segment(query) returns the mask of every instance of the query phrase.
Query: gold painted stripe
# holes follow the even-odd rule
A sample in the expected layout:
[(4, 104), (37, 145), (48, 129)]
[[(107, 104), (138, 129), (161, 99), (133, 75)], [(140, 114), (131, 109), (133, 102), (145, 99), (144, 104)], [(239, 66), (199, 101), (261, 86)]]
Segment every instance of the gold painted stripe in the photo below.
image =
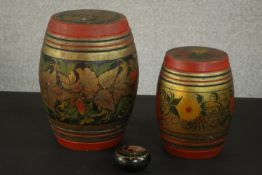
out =
[(52, 125), (51, 126), (52, 128), (55, 132), (60, 133), (64, 135), (66, 135), (70, 137), (78, 137), (82, 138), (80, 137), (88, 138), (101, 137), (105, 137), (117, 134), (121, 132), (123, 132), (124, 128), (121, 128), (112, 132), (104, 133), (98, 133), (94, 134), (94, 133), (89, 134), (91, 133), (86, 133), (82, 134), (71, 132), (70, 133), (68, 132), (63, 131), (59, 129), (58, 129)]
[[(180, 141), (183, 141), (184, 139), (188, 139), (192, 141), (195, 141), (195, 143), (200, 143), (204, 141), (207, 141), (216, 140), (226, 136), (228, 133), (228, 128), (223, 130), (219, 130), (210, 132), (200, 132), (196, 133), (196, 131), (184, 133), (174, 132), (167, 130), (163, 128), (160, 128), (160, 130), (161, 134), (166, 135), (170, 136), (168, 137), (174, 137), (172, 138), (176, 139)], [(212, 135), (212, 139), (210, 139), (209, 135)]]
[(223, 146), (224, 145), (224, 141), (217, 144), (212, 144), (204, 146), (191, 146), (184, 144), (186, 145), (182, 145), (174, 143), (167, 141), (165, 142), (168, 142), (170, 146), (175, 148), (178, 149), (186, 150), (195, 151), (199, 151), (216, 149)]
[(82, 38), (70, 37), (65, 36), (52, 33), (49, 33), (47, 30), (46, 33), (47, 34), (56, 38), (60, 39), (75, 41), (97, 41), (112, 40), (123, 37), (129, 34), (130, 32), (131, 34), (131, 30), (120, 34), (118, 34), (111, 36), (104, 37), (98, 38)]
[(186, 92), (192, 92), (205, 93), (209, 92), (208, 93), (216, 91), (220, 91), (234, 86), (233, 85), (232, 79), (230, 82), (220, 85), (215, 86), (199, 87), (195, 86), (195, 87), (179, 85), (177, 84), (170, 83), (162, 79), (159, 80), (159, 85), (161, 89), (161, 86), (167, 88), (171, 90), (176, 90)]
[(175, 77), (175, 79), (172, 77), (171, 79), (169, 74), (168, 76), (164, 74), (162, 74), (161, 77), (168, 81), (172, 82), (173, 83), (189, 85), (202, 86), (208, 86), (224, 83), (229, 81), (230, 79), (231, 81), (231, 76), (228, 76), (222, 79), (221, 78), (214, 81), (210, 81), (210, 79), (207, 80), (209, 81), (203, 82), (205, 81), (199, 82), (201, 81), (195, 82), (190, 82), (189, 80), (193, 81), (191, 80), (193, 79), (184, 79), (181, 77)]
[(104, 137), (96, 137), (92, 138), (84, 137), (74, 137), (62, 134), (63, 133), (59, 133), (55, 131), (54, 130), (55, 135), (64, 139), (68, 141), (78, 142), (87, 143), (99, 142), (113, 140), (111, 139), (117, 138), (123, 134), (123, 131), (116, 134)]
[(205, 87), (218, 86), (231, 82), (232, 80), (230, 79), (227, 81), (220, 83), (209, 84), (209, 85), (205, 83), (200, 85), (201, 84), (195, 84), (191, 85), (186, 83), (180, 82), (176, 83), (176, 82), (167, 81), (169, 80), (163, 78), (162, 76), (161, 78), (162, 80), (168, 82), (172, 84), (183, 86), (192, 87)]
[(77, 133), (82, 134), (90, 134), (94, 133), (95, 134), (101, 133), (106, 133), (110, 132), (123, 128), (127, 125), (127, 120), (125, 119), (111, 123), (106, 124), (94, 125), (73, 125), (61, 122), (53, 119), (49, 116), (48, 118), (51, 125), (56, 127), (62, 130), (67, 132), (71, 132), (77, 134)]
[(136, 52), (136, 50), (134, 44), (131, 44), (131, 45), (127, 47), (122, 49), (105, 52), (87, 53), (89, 52), (73, 52), (60, 50), (52, 48), (44, 44), (42, 48), (42, 52), (47, 55), (51, 57), (68, 60), (90, 61), (95, 61), (114, 60), (120, 58), (125, 57), (132, 54), (132, 53)]
[(86, 41), (78, 42), (73, 42), (65, 40), (61, 40), (53, 38), (47, 35), (45, 37), (45, 42), (48, 41), (49, 41), (59, 44), (57, 45), (62, 45), (79, 46), (77, 45), (86, 46), (99, 46), (103, 47), (105, 46), (116, 45), (120, 43), (127, 42), (125, 41), (131, 42), (133, 41), (133, 37), (132, 34), (131, 34), (126, 37), (120, 38), (116, 40), (109, 40), (101, 42), (84, 42)]
[[(63, 45), (51, 42), (47, 40), (45, 40), (45, 44), (49, 45), (55, 48), (62, 49), (70, 50), (75, 51), (100, 51), (105, 50), (116, 49), (124, 47), (128, 45), (132, 44), (133, 40), (131, 37), (129, 40), (121, 44), (121, 43), (117, 45), (106, 46), (102, 46), (102, 45), (99, 47), (81, 47), (82, 46), (86, 46), (84, 45), (78, 45), (80, 47), (77, 47), (77, 45), (76, 45), (72, 47), (71, 45)], [(95, 46), (99, 46), (97, 45), (92, 45)], [(101, 44), (100, 42), (99, 44)]]
[(62, 132), (70, 134), (81, 135), (93, 135), (113, 133), (120, 131), (118, 130), (122, 130), (127, 126), (125, 125), (116, 125), (115, 128), (102, 130), (83, 130), (81, 131), (69, 129), (60, 127), (60, 126), (53, 124), (50, 122), (51, 123), (51, 127), (58, 132)]
[(229, 77), (233, 78), (232, 77), (231, 71), (225, 72), (225, 73), (214, 76), (212, 76), (212, 75), (208, 77), (206, 76), (196, 76), (198, 77), (194, 76), (190, 77), (191, 76), (182, 76), (178, 74), (174, 74), (166, 71), (163, 69), (161, 71), (161, 76), (170, 77), (171, 79), (175, 79), (179, 81), (179, 80), (184, 81), (216, 81), (228, 78)]
[(232, 70), (228, 69), (221, 71), (206, 73), (188, 73), (175, 71), (166, 67), (163, 66), (162, 68), (164, 71), (168, 71), (169, 73), (178, 75), (179, 76), (185, 76), (185, 77), (187, 76), (193, 78), (199, 77), (200, 78), (206, 77), (213, 78), (210, 76), (219, 76), (219, 77), (224, 75), (225, 74), (232, 72), (230, 71)]

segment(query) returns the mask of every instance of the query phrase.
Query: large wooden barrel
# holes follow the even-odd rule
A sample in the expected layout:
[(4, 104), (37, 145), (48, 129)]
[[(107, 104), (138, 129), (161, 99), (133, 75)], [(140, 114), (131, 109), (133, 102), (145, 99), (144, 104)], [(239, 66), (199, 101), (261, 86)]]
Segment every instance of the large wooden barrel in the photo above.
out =
[(157, 92), (157, 116), (161, 133), (161, 137), (164, 141), (164, 145), (167, 151), (173, 155), (184, 158), (197, 159), (211, 158), (219, 154), (223, 148), (226, 135), (227, 135), (230, 124), (234, 101), (233, 83), (228, 56), (225, 52), (216, 49), (203, 47), (180, 47), (167, 51), (159, 78)]
[(50, 123), (58, 142), (65, 147), (76, 150), (103, 150), (115, 146), (121, 141), (126, 126), (133, 107), (137, 90), (138, 76), (138, 67), (137, 56), (132, 34), (125, 16), (116, 12), (100, 10), (75, 10), (71, 11), (66, 11), (55, 14), (51, 17), (47, 28), (41, 54), (39, 73), (40, 84), (42, 97), (45, 108), (48, 114)]

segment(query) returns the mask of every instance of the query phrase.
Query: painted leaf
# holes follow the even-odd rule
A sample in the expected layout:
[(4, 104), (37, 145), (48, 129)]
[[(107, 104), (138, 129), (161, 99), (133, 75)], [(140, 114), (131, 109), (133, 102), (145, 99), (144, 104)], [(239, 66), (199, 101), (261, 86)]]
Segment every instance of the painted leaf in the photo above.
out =
[(76, 69), (77, 74), (78, 72), (79, 77), (79, 81), (84, 85), (86, 85), (92, 83), (98, 84), (98, 80), (95, 73), (90, 69), (86, 67), (87, 68), (82, 69), (80, 68)]
[(88, 116), (92, 116), (98, 113), (99, 113), (98, 109), (94, 108), (93, 105), (92, 103), (93, 103), (94, 102), (91, 103), (89, 104), (86, 103), (85, 106), (86, 111), (85, 109), (85, 115)]
[(127, 83), (118, 83), (117, 85), (116, 83), (113, 93), (114, 103), (117, 104), (121, 97), (127, 95), (129, 91), (129, 85), (128, 87)]
[(105, 71), (110, 69), (110, 68), (114, 62), (108, 62), (110, 63), (96, 64), (90, 64), (89, 67), (97, 74), (95, 75), (100, 75), (100, 74), (105, 72)]
[(169, 104), (165, 102), (162, 102), (160, 103), (161, 107), (161, 113), (165, 115), (168, 115), (170, 110), (170, 105)]
[(54, 87), (49, 90), (49, 95), (58, 100), (61, 101), (71, 98), (73, 95), (74, 94), (71, 94), (63, 90), (58, 87)]
[(177, 110), (174, 106), (170, 106), (170, 111), (174, 114), (178, 116), (180, 116)]
[(100, 85), (104, 88), (109, 88), (114, 82), (115, 81), (118, 70), (118, 67), (115, 68), (110, 70), (105, 72), (105, 73), (102, 74), (98, 77)]
[(68, 77), (62, 74), (58, 74), (58, 76), (62, 86), (67, 89), (71, 88), (70, 87), (70, 83)]
[(82, 90), (82, 88), (79, 83), (79, 82), (76, 81), (76, 76), (73, 70), (72, 72), (70, 72), (68, 76), (66, 76), (60, 73), (59, 75), (58, 73), (58, 76), (60, 80), (62, 87), (69, 90), (73, 92), (78, 92)]
[(99, 88), (98, 82), (98, 78), (97, 78), (95, 73), (90, 69), (86, 67), (87, 68), (82, 69), (80, 68), (76, 69), (76, 71), (79, 76), (79, 81), (81, 84), (84, 90), (84, 93), (87, 99), (89, 99), (93, 98)]
[(129, 91), (129, 87), (127, 83), (126, 83), (128, 72), (128, 68), (126, 64), (121, 64), (120, 66), (121, 70), (118, 75), (115, 82), (114, 87), (113, 95), (114, 103), (117, 104), (121, 97), (127, 95)]
[(203, 97), (201, 95), (197, 94), (196, 93), (196, 98), (199, 104), (200, 103), (203, 101)]
[(112, 94), (107, 90), (100, 90), (97, 94), (95, 99), (95, 103), (99, 106), (100, 109), (105, 109), (109, 110), (113, 112), (115, 110), (115, 106), (114, 106)]
[(178, 98), (174, 98), (171, 100), (171, 104), (176, 106), (177, 105), (178, 105), (182, 98), (182, 97)]
[(218, 101), (219, 100), (219, 96), (216, 92), (212, 92), (214, 93), (211, 93), (209, 99), (212, 101)]
[(59, 61), (56, 67), (59, 72), (65, 75), (67, 75), (72, 71), (73, 71), (75, 67), (75, 63), (69, 62), (71, 63), (64, 62), (66, 61), (60, 60), (62, 61)]
[(90, 117), (87, 117), (83, 119), (80, 123), (82, 125), (91, 123), (95, 120), (94, 119)]
[(53, 71), (50, 73), (46, 71), (47, 72), (41, 72), (39, 73), (40, 79), (40, 84), (41, 88), (46, 88), (52, 86), (54, 86), (56, 83), (56, 71)]
[(68, 77), (70, 84), (74, 84), (72, 83), (76, 82), (76, 76), (74, 71), (71, 71), (68, 76)]
[(77, 110), (78, 109), (74, 107), (72, 108), (68, 108), (70, 107), (66, 108), (65, 108), (64, 112), (66, 113), (67, 118), (74, 119), (78, 119), (79, 115)]
[(49, 110), (54, 111), (55, 111), (55, 105), (56, 99), (51, 96), (49, 96), (48, 91), (47, 89), (42, 89), (42, 95), (43, 101), (45, 105)]
[(130, 99), (129, 97), (125, 97), (123, 98), (119, 101), (119, 102), (117, 106), (116, 113), (119, 115), (124, 115), (122, 114), (128, 112), (128, 110), (129, 110), (131, 106)]
[(119, 66), (121, 71), (119, 73), (116, 79), (116, 84), (119, 83), (124, 83), (126, 81), (128, 73), (128, 68), (126, 64), (122, 63), (123, 64), (119, 64), (121, 65)]
[(44, 56), (42, 53), (40, 61), (40, 71), (43, 71), (41, 72), (45, 71), (49, 71), (53, 64), (55, 64), (55, 61), (51, 58), (47, 56)]
[(56, 86), (55, 87), (51, 87), (45, 90), (43, 90), (43, 98), (44, 102), (48, 107), (50, 110), (55, 111), (55, 107), (56, 101), (61, 101), (71, 98), (72, 96), (71, 94), (63, 90)]

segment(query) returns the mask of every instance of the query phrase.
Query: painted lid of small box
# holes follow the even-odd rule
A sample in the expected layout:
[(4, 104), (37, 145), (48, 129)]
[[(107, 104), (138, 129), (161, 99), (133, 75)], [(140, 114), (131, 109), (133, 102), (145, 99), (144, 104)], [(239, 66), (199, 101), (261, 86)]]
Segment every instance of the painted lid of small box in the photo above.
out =
[(144, 169), (149, 163), (151, 158), (150, 159), (150, 154), (148, 150), (140, 146), (134, 145), (127, 145), (119, 148), (115, 151), (115, 155), (114, 155), (116, 163), (122, 168), (127, 170), (130, 171), (136, 171)]

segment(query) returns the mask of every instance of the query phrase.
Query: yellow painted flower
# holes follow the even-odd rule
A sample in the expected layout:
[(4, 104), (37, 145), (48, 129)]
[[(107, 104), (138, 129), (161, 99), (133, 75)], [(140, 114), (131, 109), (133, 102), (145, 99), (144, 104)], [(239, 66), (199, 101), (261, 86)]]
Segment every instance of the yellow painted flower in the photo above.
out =
[(192, 95), (188, 96), (183, 96), (182, 99), (178, 105), (176, 106), (180, 117), (180, 120), (186, 121), (188, 122), (193, 120), (199, 117), (201, 111), (200, 106), (196, 98)]

